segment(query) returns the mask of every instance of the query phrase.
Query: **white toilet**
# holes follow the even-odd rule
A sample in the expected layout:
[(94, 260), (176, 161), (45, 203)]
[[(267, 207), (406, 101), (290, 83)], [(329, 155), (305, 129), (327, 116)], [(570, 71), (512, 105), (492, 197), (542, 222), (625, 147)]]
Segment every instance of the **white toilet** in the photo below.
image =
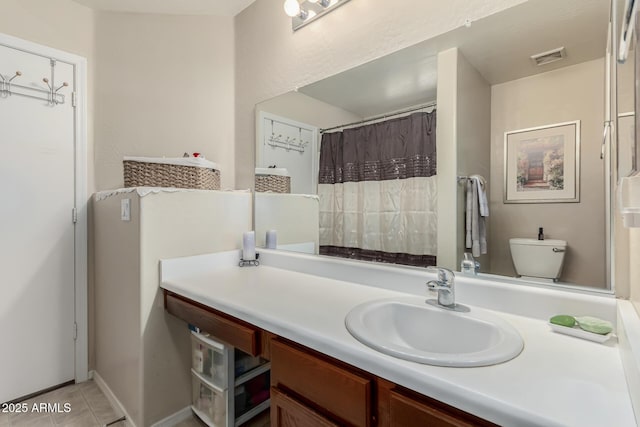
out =
[(512, 258), (516, 272), (518, 276), (557, 281), (561, 274), (567, 246), (567, 242), (562, 240), (542, 240), (522, 238), (513, 238), (509, 240)]

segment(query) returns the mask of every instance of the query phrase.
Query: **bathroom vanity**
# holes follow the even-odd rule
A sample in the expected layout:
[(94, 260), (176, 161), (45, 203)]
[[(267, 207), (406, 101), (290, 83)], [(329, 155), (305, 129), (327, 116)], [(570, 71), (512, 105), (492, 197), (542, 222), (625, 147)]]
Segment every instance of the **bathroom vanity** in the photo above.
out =
[(428, 425), (436, 421), (448, 426), (490, 426), (494, 424), (405, 388), (338, 360), (289, 340), (165, 289), (164, 299), (167, 312), (191, 324), (200, 326), (217, 338), (224, 341), (245, 352), (271, 361), (271, 421), (273, 426), (336, 426), (340, 425), (373, 426), (401, 426)]
[[(259, 267), (238, 268), (238, 251), (161, 261), (161, 286), (164, 290), (166, 311), (201, 328), (220, 340), (251, 354), (260, 355), (271, 361), (271, 419), (273, 425), (336, 425), (379, 426), (425, 425), (436, 420), (442, 425), (595, 426), (607, 425), (636, 426), (618, 343), (614, 339), (600, 344), (552, 332), (546, 322), (550, 315), (559, 313), (588, 314), (615, 322), (617, 301), (612, 297), (528, 287), (457, 276), (457, 300), (475, 310), (488, 309), (515, 328), (524, 340), (524, 350), (512, 360), (491, 366), (468, 368), (442, 367), (416, 363), (383, 354), (360, 343), (345, 328), (345, 317), (354, 307), (372, 300), (426, 296), (425, 282), (435, 276), (424, 270), (356, 262), (263, 250)], [(421, 325), (425, 330), (439, 326)]]

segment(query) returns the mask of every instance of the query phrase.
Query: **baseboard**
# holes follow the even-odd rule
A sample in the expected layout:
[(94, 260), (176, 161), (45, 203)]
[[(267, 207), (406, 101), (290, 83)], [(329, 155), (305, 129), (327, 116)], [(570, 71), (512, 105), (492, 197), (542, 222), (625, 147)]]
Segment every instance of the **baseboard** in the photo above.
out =
[(186, 407), (171, 415), (151, 425), (151, 427), (172, 427), (185, 420), (193, 416), (193, 412), (190, 405)]
[(112, 391), (107, 384), (95, 370), (91, 370), (89, 375), (93, 379), (95, 383), (98, 387), (104, 394), (107, 399), (113, 407), (119, 410), (126, 418), (126, 424), (130, 427), (136, 427), (136, 426), (132, 419), (121, 403)]

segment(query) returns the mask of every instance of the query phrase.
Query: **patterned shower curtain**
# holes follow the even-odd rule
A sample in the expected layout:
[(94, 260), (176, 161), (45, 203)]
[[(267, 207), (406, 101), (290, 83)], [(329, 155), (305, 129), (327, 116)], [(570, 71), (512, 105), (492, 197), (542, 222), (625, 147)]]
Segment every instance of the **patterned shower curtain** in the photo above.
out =
[(321, 145), (318, 192), (320, 199), (320, 254), (420, 266), (435, 265), (437, 245), (436, 178), (436, 110), (430, 113), (422, 112), (385, 121), (322, 135)]

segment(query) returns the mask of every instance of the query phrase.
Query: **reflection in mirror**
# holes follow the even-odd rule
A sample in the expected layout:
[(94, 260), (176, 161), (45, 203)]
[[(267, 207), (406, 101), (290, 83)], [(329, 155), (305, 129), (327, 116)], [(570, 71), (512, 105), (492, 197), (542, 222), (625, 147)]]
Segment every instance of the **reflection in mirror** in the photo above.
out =
[[(625, 61), (616, 61), (616, 70), (617, 88), (615, 100), (616, 106), (617, 122), (614, 124), (617, 136), (618, 147), (617, 154), (617, 174), (618, 178), (629, 176), (638, 171), (637, 148), (635, 138), (635, 93), (634, 89), (635, 81), (635, 50), (632, 45), (627, 54)], [(620, 0), (614, 0), (615, 7), (616, 23), (617, 30), (614, 35), (616, 41), (619, 41), (621, 37), (622, 26), (625, 2)]]
[[(600, 0), (531, 0), (471, 24), (256, 105), (256, 167), (286, 169), (291, 179), (291, 194), (275, 203), (266, 202), (268, 193), (256, 193), (256, 234), (276, 228), (279, 236), (294, 228), (298, 231), (288, 235), (286, 244), (314, 242), (314, 253), (423, 265), (433, 263), (459, 271), (464, 252), (473, 252), (481, 272), (542, 282), (605, 288), (609, 286), (607, 259), (608, 244), (607, 200), (610, 195), (605, 163), (600, 157), (605, 107), (607, 34), (610, 4)], [(569, 142), (561, 136), (526, 133), (532, 128), (561, 128), (564, 123), (577, 123)], [(299, 213), (296, 198), (307, 200), (302, 194), (317, 195), (318, 216)], [(505, 177), (514, 176), (523, 203), (508, 203), (504, 193)], [(537, 66), (530, 56), (564, 47), (564, 56), (556, 62), (553, 54)], [(507, 134), (520, 136), (512, 162), (506, 161)], [(575, 181), (575, 197), (569, 202), (555, 196), (555, 191), (570, 192)], [(564, 170), (572, 171), (573, 180), (564, 179)], [(475, 176), (480, 184), (468, 185), (468, 178)], [(296, 182), (311, 182), (311, 186), (297, 187)], [(485, 192), (486, 204), (476, 194)], [(303, 227), (301, 219), (312, 218)]]
[(256, 192), (254, 204), (255, 214), (256, 245), (260, 247), (266, 247), (266, 237), (268, 230), (275, 234), (276, 245), (275, 249), (279, 249), (314, 254), (318, 254), (319, 248), (318, 221), (319, 211), (319, 197), (315, 195), (277, 193), (271, 192)]

